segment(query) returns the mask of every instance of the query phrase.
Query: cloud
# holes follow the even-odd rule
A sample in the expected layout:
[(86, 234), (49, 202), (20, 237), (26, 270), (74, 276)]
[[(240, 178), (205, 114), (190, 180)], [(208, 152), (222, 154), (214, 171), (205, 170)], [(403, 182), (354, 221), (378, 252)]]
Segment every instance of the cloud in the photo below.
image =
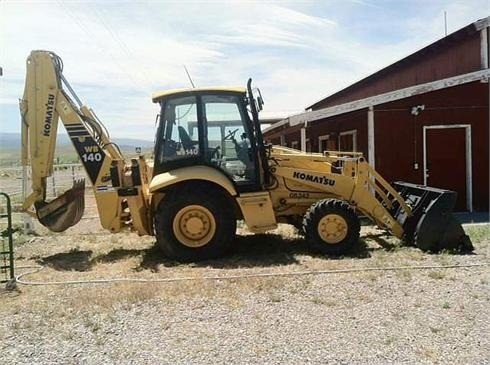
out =
[[(313, 16), (297, 11), (276, 5), (270, 4), (265, 4), (262, 6), (253, 8), (249, 11), (243, 11), (246, 15), (233, 22), (225, 22), (226, 34), (214, 38), (219, 42), (236, 45), (253, 45), (254, 47), (269, 46), (274, 47), (301, 48), (308, 47), (309, 34), (322, 30), (327, 30), (336, 25), (333, 21), (321, 17)], [(250, 22), (251, 18), (255, 21)]]
[[(449, 31), (454, 31), (484, 16), (486, 0), (458, 1), (365, 1), (244, 2), (200, 2), (196, 1), (176, 2), (163, 1), (137, 2), (67, 2), (60, 1), (39, 2), (0, 1), (0, 64), (4, 70), (4, 76), (0, 78), (0, 104), (3, 118), (19, 118), (14, 108), (23, 91), (26, 58), (32, 49), (50, 49), (60, 55), (64, 62), (64, 73), (80, 97), (93, 107), (115, 137), (130, 137), (150, 133), (146, 139), (153, 139), (154, 119), (159, 107), (151, 102), (151, 92), (190, 86), (183, 65), (187, 67), (198, 86), (221, 85), (244, 85), (249, 76), (263, 91), (267, 113), (295, 113), (318, 100), (423, 47), (443, 36), (443, 11), (447, 12)], [(20, 130), (20, 123), (8, 121), (9, 128), (15, 126)]]

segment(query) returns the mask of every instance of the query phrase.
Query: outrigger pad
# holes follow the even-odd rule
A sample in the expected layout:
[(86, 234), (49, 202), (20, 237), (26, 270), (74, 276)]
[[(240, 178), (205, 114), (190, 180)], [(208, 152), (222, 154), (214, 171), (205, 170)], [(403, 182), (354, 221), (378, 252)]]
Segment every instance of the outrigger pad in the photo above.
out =
[(394, 185), (400, 194), (404, 199), (412, 208), (412, 216), (405, 219), (401, 222), (405, 232), (405, 238), (408, 242), (412, 242), (419, 248), (425, 251), (430, 251), (437, 252), (444, 249), (454, 250), (462, 252), (467, 252), (475, 250), (470, 239), (465, 233), (462, 226), (453, 215), (453, 211), (457, 197), (457, 193), (453, 191), (440, 189), (403, 182), (395, 182)]
[(74, 181), (73, 187), (60, 196), (48, 203), (43, 201), (35, 203), (36, 213), (40, 222), (51, 231), (56, 232), (62, 232), (79, 222), (83, 215), (85, 206), (84, 202), (85, 180), (83, 179)]

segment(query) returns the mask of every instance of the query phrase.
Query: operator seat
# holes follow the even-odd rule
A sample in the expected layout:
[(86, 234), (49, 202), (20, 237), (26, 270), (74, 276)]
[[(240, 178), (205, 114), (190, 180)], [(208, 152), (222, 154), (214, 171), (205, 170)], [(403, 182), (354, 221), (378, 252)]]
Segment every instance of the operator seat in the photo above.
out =
[(180, 126), (178, 126), (178, 129), (179, 137), (185, 150), (188, 150), (193, 149), (196, 144), (198, 144), (198, 141), (193, 141), (188, 134), (184, 127)]

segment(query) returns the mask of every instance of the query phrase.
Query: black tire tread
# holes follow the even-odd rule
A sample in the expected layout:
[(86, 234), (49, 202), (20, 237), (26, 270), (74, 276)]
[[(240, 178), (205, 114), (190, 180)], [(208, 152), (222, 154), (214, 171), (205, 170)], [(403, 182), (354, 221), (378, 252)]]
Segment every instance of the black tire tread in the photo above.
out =
[[(324, 199), (313, 204), (306, 213), (303, 220), (303, 231), (307, 241), (315, 250), (328, 255), (339, 255), (347, 252), (358, 242), (360, 231), (360, 225), (358, 217), (348, 203), (337, 199)], [(327, 214), (336, 214), (340, 215), (346, 220), (348, 227), (348, 232), (346, 238), (337, 244), (328, 244), (324, 242), (318, 234), (317, 227), (320, 220)]]
[[(173, 190), (168, 193), (159, 205), (154, 219), (156, 240), (158, 246), (168, 258), (182, 262), (189, 262), (200, 261), (219, 257), (225, 254), (235, 236), (236, 230), (236, 221), (233, 206), (231, 202), (224, 192), (208, 185), (190, 184)], [(178, 210), (185, 206), (193, 204), (199, 204), (204, 206), (210, 210), (215, 215), (216, 225), (216, 234), (209, 243), (204, 246), (196, 248), (187, 247), (179, 242), (176, 238), (173, 232), (172, 225), (173, 219)]]

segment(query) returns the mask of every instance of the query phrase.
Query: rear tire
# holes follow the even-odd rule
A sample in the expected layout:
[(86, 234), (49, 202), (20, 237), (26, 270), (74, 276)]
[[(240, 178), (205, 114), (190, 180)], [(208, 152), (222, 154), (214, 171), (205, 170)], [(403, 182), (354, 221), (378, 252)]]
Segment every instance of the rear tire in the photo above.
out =
[(307, 241), (315, 250), (328, 255), (339, 255), (347, 252), (355, 246), (359, 239), (360, 227), (359, 220), (357, 216), (347, 203), (340, 200), (332, 199), (326, 199), (317, 202), (311, 206), (305, 215), (303, 222), (303, 230)]
[(229, 247), (235, 236), (236, 230), (236, 221), (232, 204), (226, 196), (220, 190), (207, 186), (193, 185), (187, 188), (181, 189), (170, 192), (159, 205), (155, 217), (155, 229), (157, 244), (166, 256), (174, 260), (187, 262), (192, 261), (199, 261), (218, 257), (223, 255)]

